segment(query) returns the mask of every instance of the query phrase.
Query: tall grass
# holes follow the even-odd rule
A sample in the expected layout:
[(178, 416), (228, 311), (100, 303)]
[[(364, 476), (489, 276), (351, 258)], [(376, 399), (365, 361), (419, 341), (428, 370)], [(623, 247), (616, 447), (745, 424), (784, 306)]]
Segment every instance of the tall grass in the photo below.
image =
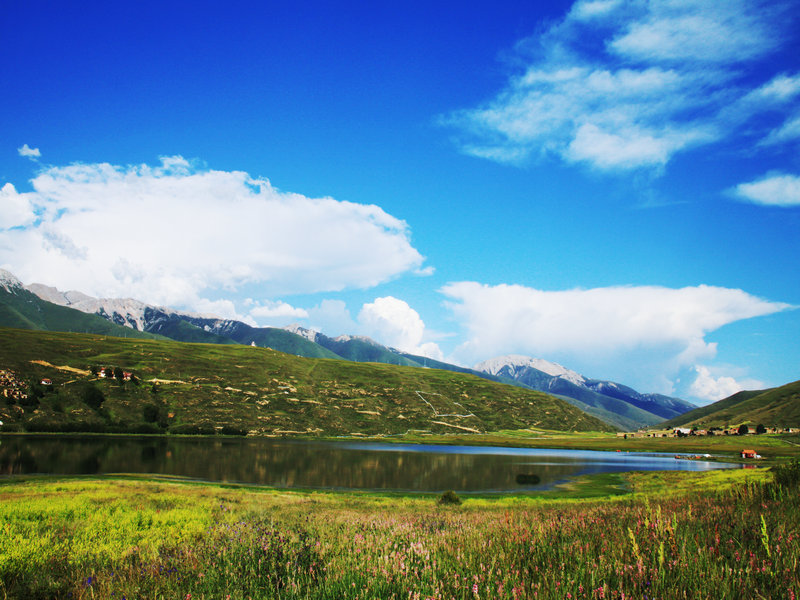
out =
[(758, 481), (693, 494), (684, 492), (665, 497), (638, 493), (615, 501), (466, 500), (460, 505), (439, 505), (436, 498), (386, 498), (364, 495), (278, 493), (199, 485), (125, 480), (6, 483), (0, 487), (0, 598), (139, 598), (224, 599), (267, 598), (452, 599), (503, 598), (794, 598), (800, 591), (800, 502), (796, 491), (764, 480)]

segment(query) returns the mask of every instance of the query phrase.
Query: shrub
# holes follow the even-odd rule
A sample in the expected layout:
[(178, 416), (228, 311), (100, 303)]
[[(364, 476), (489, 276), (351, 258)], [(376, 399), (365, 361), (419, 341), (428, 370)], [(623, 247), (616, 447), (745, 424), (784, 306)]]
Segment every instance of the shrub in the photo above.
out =
[(209, 425), (187, 424), (171, 426), (168, 433), (182, 435), (215, 435), (215, 429)]
[(158, 406), (154, 404), (145, 404), (142, 408), (143, 417), (146, 423), (154, 423), (158, 421), (160, 414), (160, 410)]
[(445, 492), (438, 498), (438, 504), (443, 505), (457, 505), (461, 504), (461, 499), (454, 491), (450, 490)]
[(243, 428), (232, 425), (226, 425), (221, 428), (218, 433), (221, 435), (238, 436), (243, 436), (247, 435), (247, 430)]
[(85, 404), (96, 411), (99, 410), (105, 400), (104, 394), (102, 392), (97, 386), (92, 383), (86, 383), (81, 392), (81, 398)]
[(772, 468), (773, 475), (775, 483), (786, 488), (795, 488), (800, 486), (800, 462), (797, 458), (788, 463), (783, 465), (778, 465)]

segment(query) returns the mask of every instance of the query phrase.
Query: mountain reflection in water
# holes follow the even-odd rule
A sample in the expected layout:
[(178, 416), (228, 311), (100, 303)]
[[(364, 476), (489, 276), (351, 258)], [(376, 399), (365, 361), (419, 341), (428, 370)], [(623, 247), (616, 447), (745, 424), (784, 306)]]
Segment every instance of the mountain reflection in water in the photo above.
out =
[(559, 482), (582, 474), (639, 470), (706, 470), (733, 466), (714, 462), (676, 460), (673, 455), (653, 453), (624, 453), (566, 450), (335, 442), (291, 441), (244, 438), (209, 439), (205, 438), (158, 438), (142, 436), (14, 436), (0, 436), (0, 475), (35, 474), (143, 473), (178, 476), (209, 481), (245, 483), (287, 488), (382, 490), (433, 492), (448, 490), (463, 492), (517, 491), (549, 488)]

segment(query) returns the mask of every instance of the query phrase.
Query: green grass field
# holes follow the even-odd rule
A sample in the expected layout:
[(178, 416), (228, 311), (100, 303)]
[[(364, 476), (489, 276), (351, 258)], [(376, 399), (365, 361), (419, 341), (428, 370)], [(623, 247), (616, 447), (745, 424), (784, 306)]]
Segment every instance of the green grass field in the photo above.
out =
[[(33, 478), (0, 482), (0, 595), (4, 598), (179, 598), (183, 599), (308, 598), (411, 599), (542, 598), (792, 598), (800, 592), (800, 504), (797, 491), (770, 483), (771, 473), (763, 469), (692, 473), (637, 473), (580, 482), (558, 495), (469, 498), (459, 505), (439, 505), (435, 497), (289, 492), (184, 482), (128, 478)], [(594, 496), (605, 484), (610, 495)]]

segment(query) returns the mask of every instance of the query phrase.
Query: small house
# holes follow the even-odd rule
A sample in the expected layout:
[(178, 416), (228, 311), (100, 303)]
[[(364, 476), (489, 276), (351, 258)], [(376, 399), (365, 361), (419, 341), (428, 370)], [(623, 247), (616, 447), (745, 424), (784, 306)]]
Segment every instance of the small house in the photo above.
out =
[(124, 371), (123, 372), (123, 381), (130, 381), (132, 377), (132, 372)]
[(757, 454), (755, 450), (749, 449), (743, 449), (741, 452), (741, 458), (757, 458)]
[(42, 380), (41, 378), (41, 385), (44, 385), (48, 386), (52, 385), (52, 383), (51, 379), (47, 378), (43, 378)]

